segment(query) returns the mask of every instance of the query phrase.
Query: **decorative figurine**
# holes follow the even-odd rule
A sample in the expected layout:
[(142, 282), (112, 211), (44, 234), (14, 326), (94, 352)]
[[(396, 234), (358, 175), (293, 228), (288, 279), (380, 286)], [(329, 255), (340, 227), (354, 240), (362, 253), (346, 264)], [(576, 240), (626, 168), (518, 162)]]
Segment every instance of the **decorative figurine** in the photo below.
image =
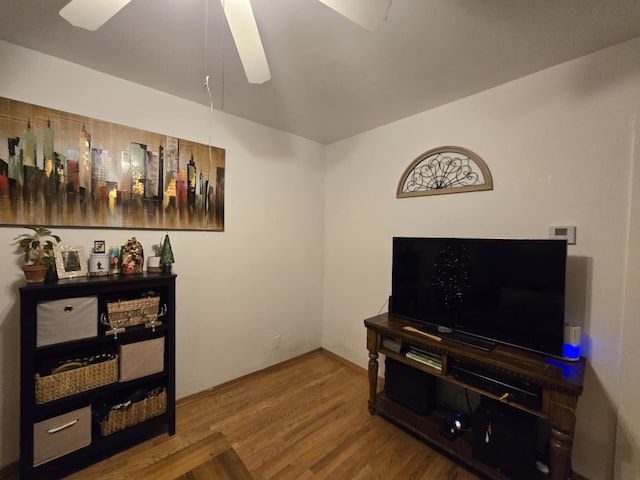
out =
[(174, 258), (170, 241), (168, 234), (166, 234), (162, 247), (160, 258), (160, 264), (162, 268), (162, 272), (166, 274), (171, 273), (172, 265), (174, 262)]
[(137, 241), (135, 237), (133, 237), (126, 242), (128, 243), (121, 248), (121, 273), (125, 275), (143, 273), (144, 255), (142, 245)]

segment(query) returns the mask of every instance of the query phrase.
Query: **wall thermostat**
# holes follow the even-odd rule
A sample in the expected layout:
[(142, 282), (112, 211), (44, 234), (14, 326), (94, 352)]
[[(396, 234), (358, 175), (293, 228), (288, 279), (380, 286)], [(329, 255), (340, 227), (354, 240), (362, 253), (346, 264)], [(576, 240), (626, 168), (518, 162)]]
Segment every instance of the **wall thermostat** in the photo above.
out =
[(550, 226), (549, 229), (549, 238), (554, 239), (563, 239), (567, 240), (567, 243), (571, 245), (576, 245), (576, 226)]

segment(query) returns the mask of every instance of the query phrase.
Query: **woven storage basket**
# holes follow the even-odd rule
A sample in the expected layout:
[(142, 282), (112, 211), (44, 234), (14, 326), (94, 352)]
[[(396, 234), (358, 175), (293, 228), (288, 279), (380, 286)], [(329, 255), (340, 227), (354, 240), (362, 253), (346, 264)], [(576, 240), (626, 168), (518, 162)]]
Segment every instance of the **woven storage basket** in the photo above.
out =
[(114, 359), (63, 372), (45, 376), (35, 375), (35, 385), (36, 403), (41, 404), (96, 388), (105, 385), (118, 382), (118, 359), (116, 355)]
[(133, 426), (144, 421), (162, 414), (166, 412), (167, 404), (166, 391), (162, 391), (161, 393), (155, 396), (148, 397), (141, 401), (132, 404), (128, 407), (117, 410), (110, 411), (107, 420), (100, 423), (100, 427), (102, 436), (107, 436), (119, 431)]
[(157, 320), (160, 296), (154, 296), (152, 297), (147, 297), (131, 300), (112, 302), (107, 302), (108, 321), (109, 325), (119, 328), (132, 326), (147, 322), (151, 322)]

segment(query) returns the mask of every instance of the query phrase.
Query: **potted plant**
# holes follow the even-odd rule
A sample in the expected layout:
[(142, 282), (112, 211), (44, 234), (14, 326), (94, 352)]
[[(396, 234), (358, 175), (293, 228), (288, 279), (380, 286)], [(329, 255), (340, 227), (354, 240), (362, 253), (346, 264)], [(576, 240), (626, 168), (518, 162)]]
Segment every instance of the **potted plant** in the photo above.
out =
[(147, 272), (155, 272), (157, 273), (163, 271), (160, 263), (162, 250), (162, 239), (161, 243), (156, 245), (151, 245), (154, 252), (154, 256), (148, 257), (147, 262)]
[(32, 233), (25, 233), (14, 238), (19, 248), (23, 253), (22, 260), (25, 262), (22, 268), (28, 283), (37, 283), (44, 282), (47, 272), (55, 263), (54, 256), (54, 245), (60, 242), (60, 237), (52, 233), (49, 229), (39, 226), (28, 226), (27, 228), (33, 231)]

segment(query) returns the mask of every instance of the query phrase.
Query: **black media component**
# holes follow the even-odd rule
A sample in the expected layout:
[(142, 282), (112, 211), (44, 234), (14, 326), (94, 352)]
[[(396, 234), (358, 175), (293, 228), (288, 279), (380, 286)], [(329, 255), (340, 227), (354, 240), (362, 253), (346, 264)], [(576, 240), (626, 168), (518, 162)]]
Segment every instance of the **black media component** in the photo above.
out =
[(465, 431), (470, 430), (470, 421), (469, 416), (460, 411), (456, 411), (455, 414), (444, 419), (440, 429), (440, 433), (450, 440), (454, 440), (460, 433)]
[(513, 402), (533, 410), (541, 410), (542, 406), (542, 386), (531, 383), (521, 378), (503, 373), (493, 371), (484, 367), (454, 359), (450, 361), (450, 374), (456, 379), (464, 383), (471, 385), (500, 397), (504, 397), (504, 400), (509, 403)]
[(436, 380), (434, 376), (420, 370), (388, 357), (385, 358), (385, 393), (390, 399), (402, 404), (417, 413), (424, 415), (429, 414), (435, 405)]
[(498, 402), (489, 399), (485, 397), (473, 415), (472, 424), (472, 457), (492, 467), (511, 478), (526, 480), (531, 479), (535, 470), (536, 450), (537, 441), (536, 436), (537, 430), (535, 417)]
[(456, 333), (510, 345), (558, 357), (563, 356), (565, 278), (566, 272), (567, 244), (565, 240), (547, 239), (482, 239), (394, 237), (393, 242), (391, 314), (423, 323), (427, 327), (449, 327)]

